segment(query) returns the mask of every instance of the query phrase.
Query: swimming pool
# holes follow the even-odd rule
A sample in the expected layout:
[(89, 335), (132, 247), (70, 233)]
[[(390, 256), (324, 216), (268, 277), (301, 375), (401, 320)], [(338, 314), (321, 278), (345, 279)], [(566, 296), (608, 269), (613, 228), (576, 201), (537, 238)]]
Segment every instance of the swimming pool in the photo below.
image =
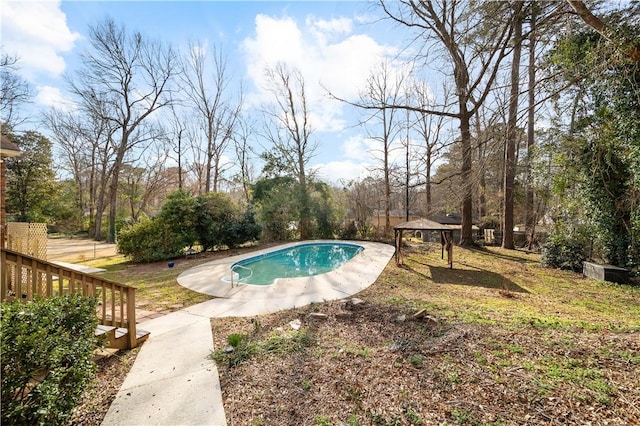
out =
[(350, 243), (317, 242), (294, 245), (295, 246), (273, 251), (236, 262), (230, 267), (233, 274), (233, 281), (237, 283), (257, 285), (270, 285), (280, 278), (308, 277), (329, 272), (339, 268), (359, 253), (364, 250), (362, 246)]

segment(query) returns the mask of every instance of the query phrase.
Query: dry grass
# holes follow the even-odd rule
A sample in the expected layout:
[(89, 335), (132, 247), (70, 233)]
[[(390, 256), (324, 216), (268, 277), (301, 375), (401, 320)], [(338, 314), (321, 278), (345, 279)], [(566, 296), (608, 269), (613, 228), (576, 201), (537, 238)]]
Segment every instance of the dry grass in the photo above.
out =
[[(446, 269), (438, 250), (408, 249), (403, 269), (390, 263), (376, 283), (357, 296), (367, 302), (361, 309), (348, 309), (343, 301), (321, 304), (253, 319), (212, 319), (216, 348), (226, 348), (229, 333), (245, 334), (250, 351), (236, 350), (231, 356), (242, 355), (244, 363), (232, 368), (218, 352), (225, 408), (229, 425), (310, 425), (509, 424), (599, 424), (624, 425), (640, 423), (640, 288), (589, 281), (575, 274), (540, 268), (538, 255), (496, 249), (478, 250), (456, 249), (455, 270)], [(288, 351), (268, 351), (274, 338), (282, 339), (295, 332), (289, 324), (298, 319), (311, 343), (302, 349), (296, 347)], [(328, 315), (323, 321), (308, 316), (311, 311)], [(426, 317), (415, 319), (412, 314), (426, 308)]]
[(177, 277), (183, 272), (193, 267), (218, 259), (261, 249), (269, 245), (253, 245), (236, 249), (192, 255), (188, 257), (173, 260), (174, 266), (170, 268), (167, 262), (157, 262), (146, 264), (136, 264), (128, 262), (122, 255), (101, 259), (87, 263), (91, 266), (106, 268), (106, 272), (99, 274), (103, 277), (124, 284), (136, 287), (136, 308), (151, 311), (171, 312), (186, 307), (209, 300), (213, 297), (195, 292), (180, 286), (177, 282)]

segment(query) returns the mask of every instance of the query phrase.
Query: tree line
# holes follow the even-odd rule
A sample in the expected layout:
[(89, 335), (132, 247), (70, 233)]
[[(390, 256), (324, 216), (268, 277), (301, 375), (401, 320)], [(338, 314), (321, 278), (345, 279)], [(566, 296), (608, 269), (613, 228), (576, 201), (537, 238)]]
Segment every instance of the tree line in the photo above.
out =
[[(361, 113), (360, 125), (370, 141), (375, 162), (368, 176), (333, 186), (318, 179), (310, 162), (322, 142), (314, 131), (304, 74), (285, 62), (265, 70), (271, 101), (250, 115), (244, 105), (241, 81), (234, 80), (222, 49), (192, 42), (186, 55), (107, 19), (90, 28), (91, 48), (82, 57), (82, 65), (68, 81), (76, 107), (51, 109), (44, 121), (53, 141), (33, 132), (13, 132), (20, 122), (16, 110), (31, 94), (14, 70), (19, 60), (3, 54), (2, 132), (33, 153), (42, 151), (43, 170), (64, 169), (64, 185), (56, 186), (61, 198), (73, 199), (65, 213), (97, 239), (115, 240), (118, 227), (156, 213), (173, 190), (188, 191), (196, 196), (226, 191), (246, 209), (254, 210), (265, 234), (274, 239), (328, 237), (340, 234), (367, 237), (373, 233), (370, 217), (377, 211), (385, 217), (382, 234), (390, 234), (392, 212), (401, 210), (406, 219), (415, 214), (428, 217), (436, 213), (461, 213), (461, 245), (474, 244), (473, 224), (502, 229), (502, 247), (515, 248), (514, 226), (524, 225), (529, 249), (537, 244), (536, 226), (554, 224), (552, 241), (561, 244), (577, 240), (590, 251), (583, 254), (622, 266), (637, 266), (640, 261), (640, 158), (639, 5), (634, 3), (598, 9), (581, 1), (503, 1), (497, 2), (381, 0), (377, 10), (407, 37), (401, 54), (383, 59), (370, 73), (357, 99), (347, 99), (339, 93), (327, 94)], [(25, 220), (47, 209), (21, 199), (19, 182), (27, 181), (19, 170), (30, 155), (7, 161), (10, 180), (8, 208)], [(44, 159), (54, 146), (60, 155), (55, 162)], [(53, 181), (51, 174), (33, 180), (40, 183)], [(37, 194), (34, 188), (22, 194)]]

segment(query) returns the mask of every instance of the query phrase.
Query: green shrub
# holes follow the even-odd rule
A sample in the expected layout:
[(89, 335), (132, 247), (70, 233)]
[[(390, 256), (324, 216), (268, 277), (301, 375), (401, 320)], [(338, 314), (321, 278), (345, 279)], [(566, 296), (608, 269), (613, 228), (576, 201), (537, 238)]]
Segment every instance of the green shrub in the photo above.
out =
[(234, 248), (241, 244), (258, 240), (262, 231), (261, 226), (256, 222), (254, 212), (248, 209), (239, 219), (237, 218), (232, 222), (228, 223), (223, 229), (224, 229), (221, 235), (221, 242), (229, 248)]
[(174, 258), (182, 255), (185, 247), (184, 242), (178, 231), (179, 227), (175, 227), (168, 224), (161, 218), (154, 218), (142, 217), (139, 222), (120, 230), (117, 244), (118, 252), (130, 257), (135, 262), (150, 262)]
[(143, 217), (138, 223), (121, 229), (118, 239), (118, 251), (128, 256), (135, 262), (151, 262), (179, 257), (184, 253), (184, 249), (199, 243), (205, 251), (221, 246), (233, 248), (243, 243), (255, 240), (260, 236), (261, 229), (255, 220), (253, 212), (249, 211), (242, 213), (230, 196), (222, 193), (211, 193), (195, 197), (183, 191), (176, 191), (170, 195), (156, 218)]
[(3, 303), (0, 307), (1, 320), (2, 394), (2, 424), (13, 425), (57, 425), (65, 423), (74, 408), (80, 401), (84, 390), (94, 377), (95, 367), (92, 354), (97, 345), (94, 333), (97, 324), (96, 299), (74, 295), (26, 302)]
[(205, 251), (215, 248), (218, 245), (224, 244), (225, 240), (233, 242), (235, 238), (229, 238), (230, 233), (230, 229), (235, 227), (239, 213), (239, 209), (228, 194), (220, 193), (210, 193), (196, 197), (195, 208), (196, 217), (195, 228), (198, 241)]
[(557, 268), (579, 272), (583, 270), (583, 263), (587, 258), (586, 253), (586, 242), (579, 232), (556, 230), (549, 237), (548, 241), (543, 245), (541, 255), (541, 262), (543, 266)]
[(344, 224), (343, 225), (340, 230), (340, 238), (344, 240), (352, 240), (356, 239), (358, 231), (355, 221), (349, 221), (348, 223)]
[(197, 199), (189, 193), (181, 190), (179, 190), (170, 194), (162, 206), (161, 211), (158, 216), (162, 223), (170, 229), (176, 246), (187, 247), (192, 247), (196, 242), (198, 236), (196, 228), (197, 224)]

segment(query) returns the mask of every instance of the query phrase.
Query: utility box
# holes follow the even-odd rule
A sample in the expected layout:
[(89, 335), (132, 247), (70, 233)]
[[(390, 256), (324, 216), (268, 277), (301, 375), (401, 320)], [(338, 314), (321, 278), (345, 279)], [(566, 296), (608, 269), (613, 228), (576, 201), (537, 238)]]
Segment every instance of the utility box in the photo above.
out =
[(629, 272), (627, 269), (605, 264), (599, 264), (591, 262), (583, 262), (583, 275), (587, 277), (599, 280), (625, 284), (629, 282)]

